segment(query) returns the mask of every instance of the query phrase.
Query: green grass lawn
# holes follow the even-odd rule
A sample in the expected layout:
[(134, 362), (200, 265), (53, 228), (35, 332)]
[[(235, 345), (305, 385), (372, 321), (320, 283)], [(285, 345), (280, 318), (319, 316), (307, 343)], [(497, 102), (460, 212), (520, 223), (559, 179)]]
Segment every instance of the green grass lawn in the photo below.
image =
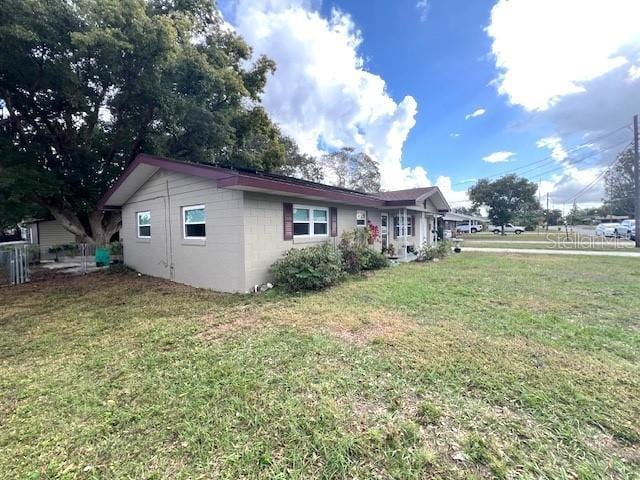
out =
[[(458, 236), (460, 237), (469, 240), (488, 242), (497, 241), (528, 241), (532, 240), (537, 241), (563, 241), (567, 236), (564, 230), (562, 231), (553, 230), (547, 231), (543, 230), (539, 230), (535, 232), (526, 232), (521, 234), (509, 233), (505, 235), (495, 234), (491, 232), (483, 232), (472, 234), (463, 234)], [(571, 238), (578, 241), (588, 241), (589, 239), (593, 239), (593, 236), (586, 235), (579, 233), (575, 233), (569, 232), (570, 239)], [(601, 236), (597, 238), (600, 240)]]
[(437, 263), (403, 265), (347, 282), (321, 293), (291, 296), (272, 291), (262, 296), (222, 295), (131, 274), (97, 274), (0, 290), (0, 479), (64, 478), (495, 478), (639, 478), (640, 469), (640, 262), (622, 258), (587, 258), (476, 254), (455, 256)]
[(611, 251), (634, 252), (640, 253), (640, 250), (635, 248), (632, 244), (627, 243), (613, 244), (615, 243), (586, 242), (577, 242), (569, 241), (565, 242), (559, 241), (550, 241), (542, 240), (547, 243), (519, 243), (516, 241), (504, 241), (502, 242), (478, 240), (463, 240), (461, 247), (494, 248), (523, 249), (539, 249), (562, 250), (577, 250), (600, 251)]

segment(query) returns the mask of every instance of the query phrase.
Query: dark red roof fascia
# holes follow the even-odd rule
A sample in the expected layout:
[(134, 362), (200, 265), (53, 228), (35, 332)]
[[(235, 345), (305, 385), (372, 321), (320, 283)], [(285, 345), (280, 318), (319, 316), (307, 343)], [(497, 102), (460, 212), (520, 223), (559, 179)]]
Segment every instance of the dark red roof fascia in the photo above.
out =
[(220, 180), (216, 183), (221, 187), (229, 187), (236, 186), (269, 190), (275, 193), (282, 192), (292, 195), (299, 195), (314, 196), (337, 202), (344, 202), (352, 204), (364, 206), (379, 207), (384, 205), (384, 201), (366, 194), (362, 194), (350, 193), (338, 190), (334, 190), (329, 187), (325, 188), (291, 183), (240, 172), (236, 177), (231, 177)]
[(346, 192), (340, 188), (335, 190), (328, 186), (314, 186), (304, 185), (263, 177), (258, 174), (237, 171), (230, 169), (206, 165), (183, 162), (145, 154), (139, 154), (125, 170), (116, 182), (100, 200), (98, 208), (104, 210), (120, 208), (108, 205), (108, 201), (112, 195), (124, 182), (135, 169), (139, 165), (143, 163), (176, 172), (212, 179), (221, 187), (231, 187), (235, 186), (269, 190), (275, 193), (280, 192), (297, 195), (317, 196), (331, 201), (351, 203), (356, 205), (376, 207), (383, 206), (386, 202), (371, 195)]

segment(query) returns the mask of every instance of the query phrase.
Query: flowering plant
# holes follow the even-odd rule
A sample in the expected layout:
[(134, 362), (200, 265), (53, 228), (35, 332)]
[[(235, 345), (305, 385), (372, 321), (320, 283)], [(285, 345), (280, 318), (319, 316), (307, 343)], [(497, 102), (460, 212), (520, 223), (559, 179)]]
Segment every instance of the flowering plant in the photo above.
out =
[(368, 239), (369, 243), (372, 243), (379, 239), (380, 235), (380, 231), (378, 226), (374, 224), (370, 221), (369, 220), (367, 225), (368, 231)]

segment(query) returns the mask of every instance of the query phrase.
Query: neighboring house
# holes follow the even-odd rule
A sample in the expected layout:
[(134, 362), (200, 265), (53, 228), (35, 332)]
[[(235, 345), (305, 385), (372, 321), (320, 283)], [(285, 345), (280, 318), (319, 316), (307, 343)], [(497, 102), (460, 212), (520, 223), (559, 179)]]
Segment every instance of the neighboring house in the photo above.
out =
[(191, 285), (227, 292), (246, 292), (270, 279), (270, 266), (290, 248), (314, 245), (329, 241), (337, 245), (341, 233), (356, 228), (366, 228), (368, 221), (380, 227), (381, 237), (374, 247), (378, 249), (393, 243), (400, 256), (426, 242), (433, 243), (436, 218), (450, 209), (438, 187), (369, 194), (268, 173), (183, 162), (139, 154), (100, 202), (100, 208), (122, 210), (121, 240), (123, 244), (125, 264), (143, 273)]
[(57, 245), (76, 243), (76, 236), (67, 230), (56, 220), (27, 220), (22, 223), (21, 231), (22, 230), (23, 239), (29, 243), (43, 247), (50, 247)]
[(468, 232), (472, 232), (475, 230), (479, 231), (487, 227), (482, 224), (489, 224), (489, 219), (479, 216), (468, 215), (454, 212), (448, 212), (443, 216), (444, 230), (450, 230), (454, 235), (459, 225), (460, 226), (464, 226), (464, 231)]

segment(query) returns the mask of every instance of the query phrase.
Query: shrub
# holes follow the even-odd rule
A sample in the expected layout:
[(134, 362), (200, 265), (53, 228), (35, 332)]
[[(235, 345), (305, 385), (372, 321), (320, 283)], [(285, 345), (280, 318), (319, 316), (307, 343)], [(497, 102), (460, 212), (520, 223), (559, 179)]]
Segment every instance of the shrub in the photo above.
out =
[(55, 262), (59, 261), (59, 253), (67, 253), (70, 255), (76, 254), (77, 246), (74, 242), (69, 244), (64, 244), (54, 245), (48, 248), (48, 252), (55, 255)]
[(436, 248), (436, 253), (438, 258), (443, 258), (447, 256), (451, 253), (451, 243), (448, 241), (441, 241)]
[(119, 241), (114, 241), (116, 242), (111, 242), (108, 247), (109, 249), (109, 253), (112, 255), (121, 255), (123, 252), (123, 246), (121, 242)]
[(382, 254), (370, 249), (365, 249), (362, 254), (362, 258), (363, 262), (362, 267), (363, 270), (375, 270), (383, 268), (389, 266), (389, 260)]
[(369, 236), (366, 229), (358, 228), (355, 230), (344, 232), (339, 245), (339, 249), (342, 255), (343, 267), (346, 272), (352, 274), (357, 274), (364, 270), (373, 270), (382, 268), (388, 265), (387, 259), (381, 254), (374, 251), (367, 246)]
[(290, 250), (280, 259), (273, 264), (271, 268), (274, 275), (274, 281), (288, 291), (313, 290), (321, 289), (334, 284), (343, 277), (341, 253), (328, 243), (317, 246)]
[(431, 261), (437, 257), (436, 248), (431, 246), (428, 246), (427, 243), (423, 243), (423, 244), (417, 253), (417, 261), (425, 262), (426, 261)]
[(443, 258), (447, 256), (451, 251), (451, 247), (450, 242), (446, 241), (440, 241), (437, 246), (428, 246), (425, 242), (422, 246), (417, 253), (418, 261), (431, 261), (437, 258)]

